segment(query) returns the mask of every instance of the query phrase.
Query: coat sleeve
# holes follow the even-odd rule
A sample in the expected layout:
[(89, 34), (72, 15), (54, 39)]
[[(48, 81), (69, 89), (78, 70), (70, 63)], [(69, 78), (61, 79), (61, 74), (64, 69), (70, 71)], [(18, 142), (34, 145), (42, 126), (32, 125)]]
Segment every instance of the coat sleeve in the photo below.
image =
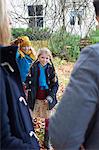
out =
[(46, 98), (48, 100), (49, 104), (49, 110), (50, 110), (57, 104), (57, 100), (56, 96), (58, 89), (59, 85), (58, 82), (58, 78), (55, 72), (56, 71), (52, 69), (50, 73), (51, 75), (50, 81), (50, 85), (49, 94)]
[(49, 73), (50, 71), (50, 78), (48, 79), (49, 81), (47, 82), (50, 82), (50, 89), (49, 94), (53, 99), (56, 94), (58, 90), (59, 84), (58, 83), (58, 79), (54, 66), (52, 64), (52, 68), (51, 66)]
[(54, 99), (54, 95), (55, 97), (58, 90), (59, 85), (58, 82), (58, 78), (56, 74), (54, 74), (53, 78), (51, 80), (51, 88), (49, 89), (51, 89), (49, 93), (49, 95), (53, 97)]
[(99, 64), (99, 54), (97, 54), (93, 48), (85, 48), (82, 52), (75, 66), (71, 75), (70, 81), (64, 93), (61, 101), (54, 115), (51, 117), (49, 127), (49, 133), (51, 142), (53, 147), (58, 150), (68, 150), (70, 149), (77, 150), (81, 147), (80, 146), (84, 141), (84, 137), (90, 121), (95, 112), (96, 107), (97, 103), (99, 100), (99, 68), (98, 70)]
[(2, 85), (2, 92), (0, 88), (0, 102), (1, 106), (0, 104), (1, 118), (1, 141), (0, 139), (1, 143), (1, 148), (3, 149), (7, 149), (5, 148), (10, 149), (18, 150), (22, 149), (27, 150), (31, 150), (33, 149), (32, 145), (27, 143), (22, 143), (24, 142), (20, 139), (11, 135), (10, 123), (9, 122), (8, 109), (9, 109), (8, 107), (6, 94), (6, 90), (7, 90), (5, 86), (6, 79), (4, 78), (6, 78), (4, 72), (3, 74), (4, 70), (3, 72), (2, 68), (0, 68), (0, 85)]

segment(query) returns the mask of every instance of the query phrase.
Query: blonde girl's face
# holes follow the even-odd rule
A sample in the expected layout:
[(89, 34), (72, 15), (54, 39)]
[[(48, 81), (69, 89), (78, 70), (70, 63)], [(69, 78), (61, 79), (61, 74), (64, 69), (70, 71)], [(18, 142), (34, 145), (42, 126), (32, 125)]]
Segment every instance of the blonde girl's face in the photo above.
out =
[(39, 61), (42, 66), (45, 66), (50, 60), (49, 54), (48, 56), (46, 53), (42, 53), (38, 58)]

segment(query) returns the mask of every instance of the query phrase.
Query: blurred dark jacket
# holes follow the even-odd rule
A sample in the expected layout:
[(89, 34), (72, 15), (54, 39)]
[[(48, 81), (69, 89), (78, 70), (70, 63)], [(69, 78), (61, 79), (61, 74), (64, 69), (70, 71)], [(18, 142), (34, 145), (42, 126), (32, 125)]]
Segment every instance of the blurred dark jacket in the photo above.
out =
[(0, 87), (1, 85), (0, 92), (0, 99), (1, 123), (1, 137), (0, 142), (1, 140), (1, 149), (8, 150), (12, 149), (13, 150), (22, 150), (20, 149), (27, 150), (39, 150), (39, 145), (37, 140), (35, 136), (32, 119), (31, 118), (27, 104), (25, 100), (25, 95), (23, 91), (23, 87), (21, 81), (20, 75), (15, 59), (16, 55), (17, 47), (11, 46), (7, 47), (0, 47), (0, 52), (1, 56), (0, 63)]

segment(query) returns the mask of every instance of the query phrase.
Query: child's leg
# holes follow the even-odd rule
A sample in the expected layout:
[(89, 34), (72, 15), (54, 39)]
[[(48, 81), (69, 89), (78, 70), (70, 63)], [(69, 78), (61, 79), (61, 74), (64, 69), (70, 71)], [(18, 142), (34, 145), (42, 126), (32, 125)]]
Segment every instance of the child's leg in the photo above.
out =
[(49, 149), (49, 138), (48, 129), (49, 123), (49, 119), (45, 119), (45, 128), (44, 141), (44, 147), (48, 149)]
[(49, 119), (48, 117), (46, 120), (45, 118), (45, 130), (48, 131)]

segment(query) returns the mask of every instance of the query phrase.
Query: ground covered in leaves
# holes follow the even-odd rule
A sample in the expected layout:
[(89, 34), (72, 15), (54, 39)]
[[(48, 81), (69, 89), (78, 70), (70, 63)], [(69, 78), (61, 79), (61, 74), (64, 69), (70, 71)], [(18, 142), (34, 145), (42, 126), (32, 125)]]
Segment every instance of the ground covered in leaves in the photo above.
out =
[(70, 77), (70, 75), (72, 71), (74, 64), (74, 62), (68, 62), (64, 60), (58, 59), (60, 58), (56, 58), (55, 57), (54, 62), (55, 67), (59, 82), (59, 88), (57, 94), (58, 100), (60, 100), (63, 93), (65, 89), (65, 88), (67, 85), (69, 81)]

